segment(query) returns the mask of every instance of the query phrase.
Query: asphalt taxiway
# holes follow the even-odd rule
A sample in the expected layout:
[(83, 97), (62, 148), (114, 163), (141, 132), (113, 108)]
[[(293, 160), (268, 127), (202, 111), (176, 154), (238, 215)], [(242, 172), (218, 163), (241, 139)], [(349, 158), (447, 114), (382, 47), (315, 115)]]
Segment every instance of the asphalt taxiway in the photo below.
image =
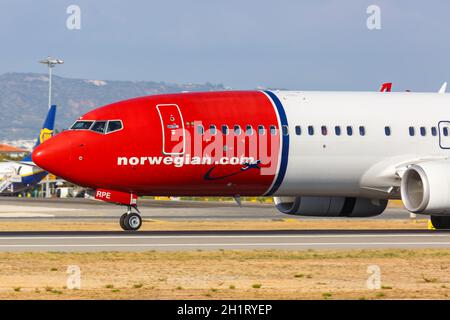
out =
[[(234, 202), (177, 201), (160, 201), (139, 199), (139, 208), (144, 218), (152, 219), (188, 221), (197, 220), (233, 220), (284, 219), (288, 218), (297, 219), (320, 219), (322, 218), (289, 216), (281, 213), (271, 204), (245, 203), (240, 208)], [(93, 200), (83, 199), (47, 199), (25, 198), (0, 197), (0, 219), (66, 219), (70, 220), (81, 219), (117, 219), (125, 211), (123, 207)], [(401, 208), (388, 208), (384, 213), (370, 219), (409, 219), (409, 213)], [(332, 218), (336, 219), (347, 219), (345, 218)]]
[[(450, 233), (424, 230), (314, 230), (234, 231), (224, 230), (222, 231), (152, 231), (126, 232), (81, 232), (77, 231), (57, 232), (0, 232), (0, 251), (134, 251), (157, 250), (197, 250), (238, 249), (274, 249), (301, 250), (310, 249), (429, 248), (450, 248)], [(144, 219), (183, 221), (216, 220), (255, 220), (302, 219), (325, 219), (320, 218), (289, 216), (280, 213), (270, 204), (245, 203), (241, 208), (231, 202), (160, 201), (144, 200), (139, 204)], [(117, 206), (87, 199), (39, 199), (17, 198), (0, 198), (0, 221), (15, 220), (53, 220), (57, 219), (76, 220), (116, 220), (125, 210)], [(402, 208), (389, 208), (381, 215), (370, 219), (410, 219), (409, 213)]]
[(0, 251), (8, 252), (53, 251), (61, 252), (122, 251), (145, 251), (149, 250), (172, 251), (195, 250), (272, 249), (295, 250), (322, 249), (375, 249), (400, 248), (404, 249), (421, 248), (450, 248), (450, 232), (419, 230), (415, 231), (409, 230), (370, 231), (352, 230), (287, 230), (285, 231), (148, 231), (131, 233), (119, 232), (0, 232)]

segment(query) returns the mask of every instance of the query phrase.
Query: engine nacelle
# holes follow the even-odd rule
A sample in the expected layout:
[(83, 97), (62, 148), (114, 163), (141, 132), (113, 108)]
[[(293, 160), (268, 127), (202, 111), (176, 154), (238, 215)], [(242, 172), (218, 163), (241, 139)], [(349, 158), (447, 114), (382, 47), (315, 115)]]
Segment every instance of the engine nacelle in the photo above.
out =
[(384, 199), (373, 199), (349, 197), (327, 197), (297, 196), (295, 197), (274, 197), (274, 201), (277, 209), (284, 214), (307, 216), (332, 217), (369, 217), (379, 215), (385, 210), (388, 201)]
[(411, 212), (441, 215), (450, 215), (450, 160), (440, 160), (421, 163), (410, 166), (403, 174), (401, 185), (401, 196), (406, 209)]

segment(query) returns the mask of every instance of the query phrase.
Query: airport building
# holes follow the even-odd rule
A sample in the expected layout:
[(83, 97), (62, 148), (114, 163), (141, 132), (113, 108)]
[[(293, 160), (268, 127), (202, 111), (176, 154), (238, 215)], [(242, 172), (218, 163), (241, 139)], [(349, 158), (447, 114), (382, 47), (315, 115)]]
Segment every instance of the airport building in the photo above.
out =
[(24, 149), (15, 147), (10, 145), (4, 144), (0, 144), (0, 156), (4, 156), (15, 157), (22, 156), (27, 153), (30, 151)]

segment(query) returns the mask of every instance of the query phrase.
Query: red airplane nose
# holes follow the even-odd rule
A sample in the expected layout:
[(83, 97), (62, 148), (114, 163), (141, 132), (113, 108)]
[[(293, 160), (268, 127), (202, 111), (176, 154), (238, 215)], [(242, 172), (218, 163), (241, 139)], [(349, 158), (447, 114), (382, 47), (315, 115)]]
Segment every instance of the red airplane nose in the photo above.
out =
[(35, 164), (39, 167), (55, 175), (60, 176), (67, 170), (69, 164), (70, 158), (70, 140), (62, 134), (60, 134), (46, 141), (35, 149), (32, 154), (32, 159)]

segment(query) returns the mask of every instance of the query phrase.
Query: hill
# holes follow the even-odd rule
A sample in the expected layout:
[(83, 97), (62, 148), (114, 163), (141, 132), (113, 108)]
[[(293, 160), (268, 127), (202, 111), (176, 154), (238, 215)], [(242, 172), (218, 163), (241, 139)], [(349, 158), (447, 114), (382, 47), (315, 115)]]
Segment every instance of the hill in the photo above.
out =
[[(120, 81), (75, 79), (53, 76), (53, 103), (58, 105), (57, 120), (56, 128), (61, 129), (66, 128), (77, 118), (89, 110), (93, 108), (117, 101), (140, 96), (187, 91), (201, 91), (224, 90), (224, 86), (220, 84), (215, 85), (210, 83), (200, 84), (178, 84), (149, 81)], [(33, 139), (41, 125), (47, 109), (48, 99), (48, 78), (47, 74), (23, 73), (7, 73), (0, 76), (0, 123), (1, 127), (0, 134), (0, 140)]]

